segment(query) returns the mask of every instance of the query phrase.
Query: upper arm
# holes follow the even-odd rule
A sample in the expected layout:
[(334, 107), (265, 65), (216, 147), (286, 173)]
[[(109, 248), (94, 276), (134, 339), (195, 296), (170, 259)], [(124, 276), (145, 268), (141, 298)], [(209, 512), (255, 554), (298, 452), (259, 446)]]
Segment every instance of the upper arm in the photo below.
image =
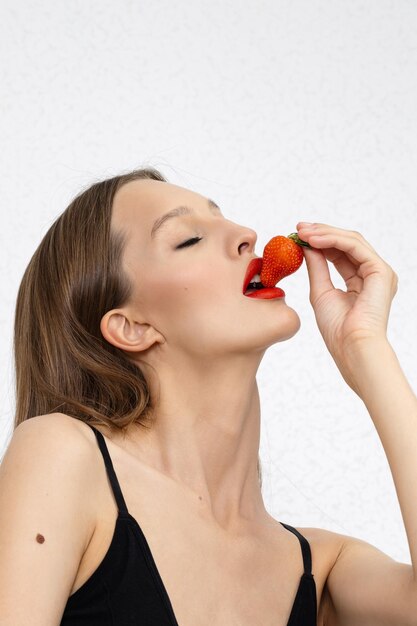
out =
[(417, 585), (414, 579), (412, 566), (396, 561), (380, 550), (365, 541), (345, 535), (340, 535), (344, 540), (338, 556), (328, 576), (326, 583), (330, 601), (328, 619), (324, 622), (328, 626), (417, 626)]
[(0, 612), (2, 626), (56, 626), (60, 621), (84, 552), (94, 531), (94, 519), (91, 481), (86, 481), (84, 477), (92, 475), (93, 459), (89, 442), (72, 423), (73, 418), (60, 414), (50, 414), (33, 417), (22, 423), (15, 430), (0, 466)]

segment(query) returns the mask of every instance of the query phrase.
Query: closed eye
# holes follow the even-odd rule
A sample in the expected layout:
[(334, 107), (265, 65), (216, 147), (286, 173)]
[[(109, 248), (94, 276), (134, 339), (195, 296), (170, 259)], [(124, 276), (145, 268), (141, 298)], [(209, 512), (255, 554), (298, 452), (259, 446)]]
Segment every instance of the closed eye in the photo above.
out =
[(179, 249), (193, 245), (202, 239), (202, 237), (195, 237), (193, 238), (188, 240), (177, 246), (176, 249)]

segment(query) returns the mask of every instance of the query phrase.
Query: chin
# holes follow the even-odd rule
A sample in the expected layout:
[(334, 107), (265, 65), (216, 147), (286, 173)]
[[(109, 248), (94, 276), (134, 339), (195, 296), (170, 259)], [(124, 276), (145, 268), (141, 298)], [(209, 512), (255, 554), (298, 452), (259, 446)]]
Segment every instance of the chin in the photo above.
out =
[(301, 327), (301, 321), (297, 312), (292, 308), (287, 305), (287, 306), (280, 311), (278, 315), (275, 313), (274, 319), (271, 324), (271, 330), (274, 334), (274, 343), (287, 340), (294, 336), (298, 332)]

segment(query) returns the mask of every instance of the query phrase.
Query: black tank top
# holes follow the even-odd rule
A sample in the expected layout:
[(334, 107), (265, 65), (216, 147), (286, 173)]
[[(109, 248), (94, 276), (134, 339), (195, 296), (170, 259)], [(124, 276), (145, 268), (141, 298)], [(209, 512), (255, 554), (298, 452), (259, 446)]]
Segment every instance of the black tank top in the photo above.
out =
[[(103, 559), (88, 580), (69, 597), (62, 617), (61, 626), (179, 626), (175, 616), (171, 602), (159, 573), (148, 543), (137, 521), (128, 512), (103, 435), (94, 427), (89, 425), (95, 433), (118, 508), (118, 515), (111, 543)], [(316, 616), (317, 610), (316, 588), (314, 578), (311, 572), (311, 553), (308, 541), (295, 528), (280, 522), (287, 529), (297, 536), (301, 545), (304, 569), (294, 601), (287, 626), (317, 626)]]

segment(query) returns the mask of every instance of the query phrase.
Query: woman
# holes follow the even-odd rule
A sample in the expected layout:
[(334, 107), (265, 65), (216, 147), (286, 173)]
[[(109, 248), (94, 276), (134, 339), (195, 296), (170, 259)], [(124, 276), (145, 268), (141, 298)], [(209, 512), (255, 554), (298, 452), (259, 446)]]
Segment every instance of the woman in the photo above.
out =
[[(299, 236), (313, 247), (304, 250), (311, 288), (310, 299), (321, 334), (346, 383), (363, 399), (381, 438), (394, 477), (414, 566), (397, 562), (364, 541), (318, 528), (296, 528), (273, 519), (263, 504), (259, 459), (260, 405), (255, 373), (268, 346), (291, 338), (300, 328), (300, 319), (282, 298), (262, 300), (245, 297), (243, 285), (256, 243), (255, 231), (227, 220), (212, 200), (167, 182), (155, 169), (144, 169), (100, 182), (81, 193), (49, 229), (26, 269), (18, 294), (15, 325), (15, 347), (17, 396), (15, 429), (0, 471), (1, 626), (99, 625), (190, 626), (369, 626), (377, 624), (404, 626), (417, 623), (417, 583), (413, 574), (417, 564), (417, 403), (386, 336), (389, 309), (397, 288), (397, 276), (360, 234), (323, 224), (297, 225)], [(347, 283), (347, 293), (332, 287), (326, 259), (333, 263)]]

